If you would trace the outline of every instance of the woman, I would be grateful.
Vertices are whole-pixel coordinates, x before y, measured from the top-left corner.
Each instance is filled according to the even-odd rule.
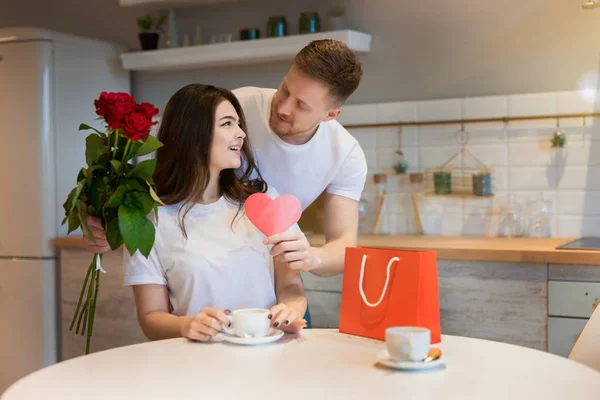
[[[154,178],[158,195],[166,205],[159,208],[154,247],[147,259],[137,251],[132,257],[125,251],[125,284],[133,287],[139,322],[145,335],[152,340],[183,336],[194,340],[207,341],[217,334],[228,321],[225,310],[257,307],[270,309],[271,326],[289,332],[297,332],[305,326],[306,299],[299,272],[272,260],[268,248],[262,244],[263,238],[243,212],[242,205],[249,195],[264,191],[273,198],[279,195],[263,181],[258,171],[245,133],[246,127],[242,109],[234,95],[227,90],[193,83],[181,89],[172,96],[165,108],[157,138],[165,145],[156,152],[157,163]],[[251,175],[257,175],[258,179],[251,180]]]

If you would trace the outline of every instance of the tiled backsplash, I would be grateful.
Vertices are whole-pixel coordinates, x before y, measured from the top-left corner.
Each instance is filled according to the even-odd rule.
[[[524,236],[532,236],[530,229],[532,220],[529,205],[540,196],[550,204],[547,235],[555,237],[576,237],[584,235],[600,235],[600,119],[578,118],[558,121],[567,134],[566,146],[561,149],[552,149],[551,138],[557,126],[557,119],[550,119],[468,124],[463,127],[469,135],[468,149],[485,164],[493,166],[493,198],[425,196],[419,193],[423,228],[428,235],[464,235],[495,236],[502,235],[507,222],[507,205],[514,199],[521,207],[521,222]],[[410,191],[418,190],[419,186],[410,184],[408,174],[439,166],[459,151],[458,125],[428,125],[417,127],[389,127],[350,129],[351,133],[358,139],[366,155],[369,168],[369,176],[364,196],[373,215],[377,188],[372,175],[379,172],[389,172],[387,188],[389,194],[382,228],[384,232],[402,234],[415,232],[414,210]],[[338,120],[345,125],[444,120],[474,119],[583,113],[591,113],[600,108],[593,99],[574,91],[413,102],[383,103],[345,106]],[[398,149],[402,150],[409,169],[406,175],[395,175],[392,167],[399,158],[394,152]]]

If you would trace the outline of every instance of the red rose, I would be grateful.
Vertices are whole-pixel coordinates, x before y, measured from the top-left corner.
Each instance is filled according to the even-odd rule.
[[[130,115],[135,111],[136,104],[132,96],[126,93],[112,93],[102,92],[99,99],[95,100],[94,104],[96,108],[96,113],[104,118],[109,126],[114,129],[122,128],[125,118]]]
[[[139,113],[146,115],[149,120],[152,120],[152,117],[158,114],[159,110],[150,103],[144,102],[136,106],[136,112]]]
[[[152,126],[159,122],[152,122],[148,119],[146,115],[141,113],[134,113],[125,118],[123,126],[125,135],[131,140],[135,141],[140,140],[145,140],[148,136]]]

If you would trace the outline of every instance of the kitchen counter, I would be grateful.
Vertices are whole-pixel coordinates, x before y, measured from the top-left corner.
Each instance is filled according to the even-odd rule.
[[[358,239],[358,246],[421,250],[432,250],[437,252],[437,259],[443,260],[486,261],[566,264],[589,265],[600,265],[600,251],[568,250],[557,250],[556,247],[576,239],[574,238],[546,238],[542,239],[526,238],[470,237],[403,235],[361,235]],[[61,237],[56,240],[57,247],[70,248],[84,248],[85,245],[81,237],[72,236],[68,237]],[[308,239],[311,245],[319,246],[325,243],[325,235],[309,235]]]
[[[600,251],[568,250],[557,250],[556,247],[576,239],[577,238],[545,238],[541,239],[527,238],[474,237],[452,236],[393,235],[361,235],[358,239],[358,246],[371,247],[436,251],[438,260],[488,261],[509,262],[595,265],[600,265]],[[312,246],[319,246],[325,243],[325,235],[312,235],[307,238]]]

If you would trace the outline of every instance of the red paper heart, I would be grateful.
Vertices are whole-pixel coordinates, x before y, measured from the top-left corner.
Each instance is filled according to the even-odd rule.
[[[264,193],[255,193],[248,197],[245,203],[244,209],[246,214],[255,227],[265,235],[270,236],[274,234],[284,232],[299,220],[302,212],[301,204],[298,198],[290,194],[281,195],[274,199]]]

